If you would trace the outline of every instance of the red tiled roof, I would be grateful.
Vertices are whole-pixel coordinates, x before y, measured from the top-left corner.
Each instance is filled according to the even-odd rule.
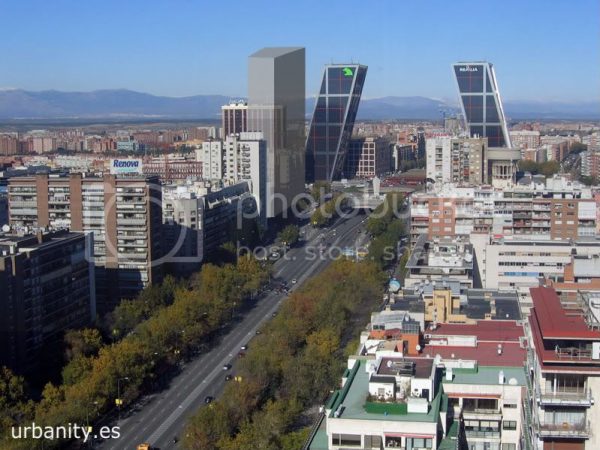
[[[588,359],[562,359],[557,356],[554,349],[546,350],[544,344],[540,331],[539,324],[534,314],[529,316],[530,327],[532,332],[533,342],[540,366],[543,372],[584,372],[586,373],[591,372],[596,373],[600,372],[600,367],[594,365],[595,361]]]
[[[567,315],[556,292],[553,288],[542,287],[530,288],[530,290],[534,306],[531,313],[536,318],[532,326],[538,325],[543,339],[589,339],[600,340],[600,331],[596,331],[590,330],[581,316],[573,316]]]
[[[426,345],[423,350],[421,356],[429,356],[432,358],[439,354],[443,359],[449,359],[476,360],[479,365],[490,366],[510,366],[514,367],[523,366],[526,359],[526,350],[520,347],[519,343],[505,343],[502,347],[502,354],[498,355],[498,344],[489,342],[479,342],[476,347],[440,346],[430,345]]]
[[[520,337],[524,336],[524,328],[515,321],[495,320],[481,320],[474,324],[438,324],[436,331],[428,330],[424,332],[433,336],[447,335],[468,336],[476,336],[479,342],[496,342],[519,341]]]

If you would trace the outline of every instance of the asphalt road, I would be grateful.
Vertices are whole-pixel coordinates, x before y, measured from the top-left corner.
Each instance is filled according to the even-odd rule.
[[[161,450],[182,448],[172,440],[176,436],[180,439],[187,421],[199,408],[205,406],[204,400],[207,396],[218,397],[226,382],[225,377],[229,372],[234,376],[235,366],[229,371],[222,370],[225,364],[234,364],[241,346],[248,344],[259,328],[276,312],[286,295],[278,292],[271,292],[257,300],[256,304],[228,334],[222,337],[219,343],[208,352],[187,363],[180,373],[172,380],[168,388],[159,393],[147,396],[140,400],[139,406],[134,408],[118,422],[121,434],[120,438],[98,443],[93,448],[134,450],[139,443],[147,442]],[[323,270],[335,258],[340,256],[339,249],[359,243],[364,244],[364,236],[358,233],[365,219],[364,215],[339,219],[326,231],[312,230],[308,227],[303,227],[306,239],[301,247],[291,249],[273,265],[273,277],[288,284],[290,291],[298,288],[307,278]],[[322,255],[319,250],[320,246],[325,249]],[[293,279],[297,280],[297,284],[292,284]]]

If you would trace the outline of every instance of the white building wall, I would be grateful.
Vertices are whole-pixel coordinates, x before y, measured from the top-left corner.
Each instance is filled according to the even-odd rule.
[[[451,182],[451,137],[442,137],[430,138],[426,140],[426,168],[427,178],[430,178],[436,181],[436,183],[446,183]]]

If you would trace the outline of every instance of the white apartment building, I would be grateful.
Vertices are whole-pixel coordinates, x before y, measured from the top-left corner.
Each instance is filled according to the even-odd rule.
[[[426,139],[426,169],[427,177],[438,183],[462,183],[481,184],[487,182],[487,140],[483,138],[472,138],[442,136]]]
[[[203,178],[210,180],[222,180],[224,173],[223,161],[224,157],[224,149],[223,142],[219,140],[211,140],[202,142],[202,147],[196,150],[196,160],[202,162]]]
[[[416,242],[419,234],[426,233],[430,239],[437,236],[448,236],[477,233],[500,235],[548,235],[552,238],[569,238],[590,237],[596,235],[596,210],[598,206],[590,189],[576,182],[572,182],[559,177],[546,179],[546,184],[533,183],[525,185],[518,184],[506,189],[494,188],[490,186],[462,187],[452,184],[434,185],[428,192],[412,193],[410,200],[411,231],[412,243]]]
[[[599,288],[600,273],[594,276],[593,271],[600,267],[600,238],[592,238],[552,240],[547,236],[511,237],[494,238],[482,235],[472,235],[471,239],[478,263],[479,274],[483,287],[488,289],[515,290],[520,294],[522,313],[527,315],[531,306],[530,288],[539,286],[544,279],[567,291],[572,291],[578,287],[582,289],[590,288],[595,290]]]

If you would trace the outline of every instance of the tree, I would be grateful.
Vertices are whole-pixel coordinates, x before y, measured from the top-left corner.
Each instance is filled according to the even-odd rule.
[[[316,227],[321,227],[325,226],[328,222],[329,219],[327,218],[321,208],[317,208],[313,213],[311,216],[310,221],[311,224]]]
[[[16,375],[9,369],[3,366],[0,369],[0,429],[1,431],[0,436],[7,436],[9,427],[31,417],[33,412],[33,403],[27,399],[24,378]]]
[[[312,197],[315,202],[320,203],[325,196],[331,192],[331,183],[324,181],[315,181],[313,185],[311,192]]]
[[[585,144],[577,142],[572,142],[570,146],[570,153],[573,153],[578,154],[588,149],[588,146]]]
[[[587,176],[580,176],[579,178],[580,182],[587,186],[595,186],[599,184],[598,179],[597,177]]]
[[[279,233],[278,237],[284,245],[290,246],[290,247],[296,244],[299,238],[299,229],[297,225],[288,225]]]
[[[80,330],[69,330],[65,333],[64,340],[66,347],[65,353],[68,361],[82,356],[84,357],[96,354],[103,344],[102,337],[98,329],[85,328]]]
[[[539,170],[539,166],[535,161],[529,160],[521,160],[518,162],[518,166],[520,170],[525,172],[529,172],[533,174],[537,174]]]
[[[550,177],[559,172],[560,168],[560,164],[559,162],[554,160],[550,160],[543,163],[541,165],[538,172],[547,177]]]

